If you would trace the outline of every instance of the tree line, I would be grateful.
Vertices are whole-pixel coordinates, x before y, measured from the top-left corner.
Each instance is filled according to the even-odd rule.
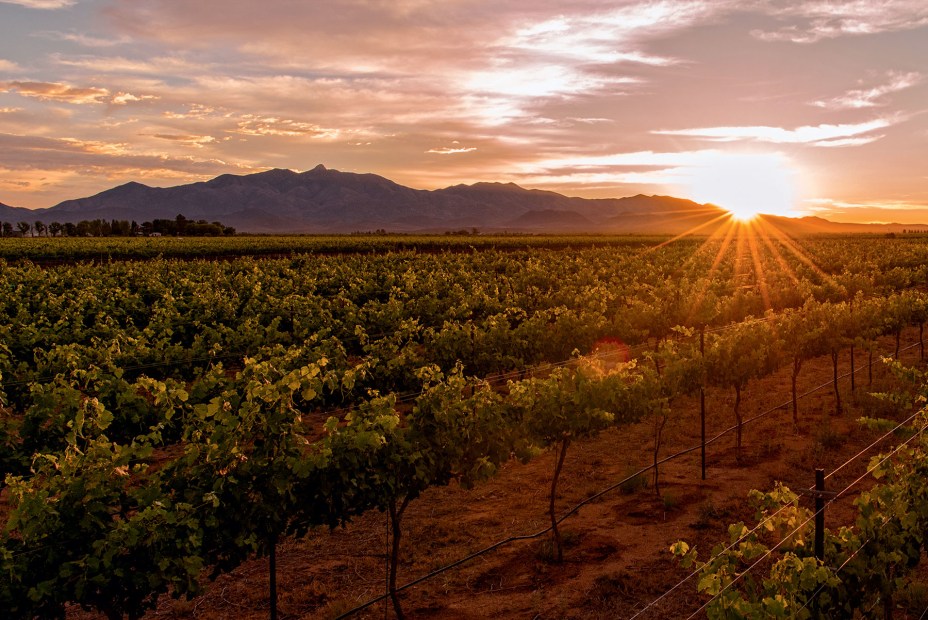
[[[120,237],[139,236],[231,236],[235,234],[235,228],[225,225],[218,221],[209,222],[203,219],[191,220],[179,213],[174,219],[156,219],[139,223],[135,221],[113,219],[109,221],[105,219],[82,220],[75,223],[69,222],[63,223],[55,221],[48,223],[38,220],[32,223],[23,221],[17,223],[7,222],[0,223],[0,236],[5,237],[103,237],[116,236]]]

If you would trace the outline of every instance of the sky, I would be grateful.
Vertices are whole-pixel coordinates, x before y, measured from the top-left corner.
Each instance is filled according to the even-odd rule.
[[[413,188],[433,189],[460,183],[498,181],[585,197],[667,194],[718,204],[752,201],[770,213],[823,216],[838,221],[928,223],[928,1],[714,0],[492,0],[0,0],[0,203],[38,209],[131,181],[167,186],[276,168],[307,170],[319,164],[345,171],[376,173]]]

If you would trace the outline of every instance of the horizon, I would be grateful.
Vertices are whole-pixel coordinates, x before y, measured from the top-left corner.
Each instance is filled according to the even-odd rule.
[[[668,198],[674,200],[689,200],[701,206],[725,209],[719,205],[710,202],[700,203],[685,197],[662,194],[645,194],[641,193],[628,196],[605,196],[591,198],[568,194],[560,194],[569,198],[578,198],[594,200],[619,200],[641,196],[652,198]],[[789,219],[820,218],[836,224],[862,224],[878,226],[895,225],[928,226],[928,224],[914,221],[905,223],[894,221],[849,222],[831,218],[826,218],[818,214],[781,215]],[[513,182],[491,181],[476,181],[478,182],[454,184],[439,188],[428,189],[405,186],[418,191],[439,191],[459,186],[471,187],[475,185],[513,185],[525,191],[554,191],[536,188],[525,187]],[[304,170],[296,170],[288,168],[273,168],[251,173],[239,174],[233,176],[248,176],[264,172],[285,171],[298,175],[314,171],[322,167],[325,171],[346,172],[320,164]],[[153,189],[169,189],[173,187],[180,187],[187,184],[168,185],[162,186],[149,185],[131,180],[103,190],[99,194],[128,185],[139,185]],[[45,208],[40,207],[33,210],[40,211],[59,205],[59,203]],[[759,212],[755,215],[765,216],[776,215]],[[71,199],[76,200],[94,197],[88,196]],[[204,182],[217,178],[213,178],[194,182]],[[357,172],[351,174],[374,174]],[[754,219],[753,215],[746,219]],[[698,232],[698,227],[693,232]]]
[[[194,5],[176,0],[0,0],[4,36],[0,46],[0,202],[15,207],[46,208],[133,181],[158,188],[277,168],[305,170],[308,160],[345,172],[373,173],[416,189],[437,189],[460,183],[499,182],[584,198],[618,198],[640,194],[671,196],[720,205],[743,218],[756,211],[789,216],[817,215],[831,221],[918,224],[928,221],[928,175],[919,167],[928,141],[928,6],[917,0],[849,3],[761,1],[743,7],[732,1],[622,2],[607,8],[591,0],[576,3],[466,0],[338,1],[319,7],[289,3],[204,0]]]

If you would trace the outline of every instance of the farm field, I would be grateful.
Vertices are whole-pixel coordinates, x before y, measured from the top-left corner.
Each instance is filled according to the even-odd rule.
[[[327,253],[346,254],[413,250],[422,252],[447,251],[471,251],[478,248],[499,249],[560,248],[626,246],[646,246],[665,241],[667,237],[648,235],[488,235],[484,234],[424,235],[400,234],[385,235],[360,233],[351,235],[256,235],[252,236],[180,238],[172,237],[66,237],[0,238],[0,257],[9,261],[29,260],[34,262],[63,264],[79,260],[112,260],[163,258],[207,258],[249,256],[280,256],[304,253]]]
[[[882,432],[863,428],[855,420],[862,415],[898,416],[889,405],[868,395],[868,390],[898,387],[883,368],[876,368],[873,387],[864,380],[842,416],[834,416],[833,395],[823,388],[801,400],[802,422],[794,427],[787,410],[778,408],[745,430],[744,456],[738,461],[732,432],[708,450],[706,482],[700,479],[700,455],[697,451],[661,466],[661,498],[654,493],[650,471],[587,505],[563,524],[570,541],[563,565],[551,561],[550,543],[545,536],[510,544],[408,590],[402,597],[410,618],[630,618],[692,573],[679,566],[667,549],[681,538],[705,551],[728,539],[728,523],[751,520],[755,512],[747,497],[750,489],[769,489],[778,480],[798,489],[812,485],[816,466],[832,470],[883,436]],[[533,534],[545,528],[546,494],[555,460],[548,452],[525,465],[514,463],[473,491],[451,486],[427,491],[410,511],[407,520],[409,547],[401,567],[400,581],[406,583],[510,536]],[[384,592],[387,542],[385,514],[373,513],[342,530],[281,545],[278,557],[282,618],[333,618]],[[649,464],[652,424],[644,422],[606,431],[585,442],[566,461],[558,504],[561,513]],[[267,558],[252,560],[217,580],[202,597],[191,601],[164,600],[150,618],[267,618]],[[668,455],[699,444],[699,409],[695,398],[681,404],[667,434],[664,452]],[[757,382],[746,394],[748,416],[761,414],[788,400],[789,374],[782,370]],[[691,578],[638,618],[687,618],[704,601],[695,595],[695,578]],[[847,467],[828,486],[844,487],[866,471],[871,456],[890,449],[896,441],[890,436]],[[710,437],[730,426],[732,398],[721,394],[708,398]],[[826,526],[833,528],[853,522],[855,493],[827,510]],[[804,393],[828,382],[831,360],[813,359],[801,388]],[[898,608],[896,618],[920,618],[926,602],[916,589]],[[384,601],[353,617],[383,618]],[[920,365],[917,347],[902,352],[902,362]],[[905,341],[911,347],[918,334],[909,329]],[[849,372],[849,358],[840,364],[841,374]],[[874,481],[868,479],[857,491],[869,488]],[[97,617],[76,612],[75,618]],[[891,340],[881,343],[891,353]],[[849,392],[847,377],[840,386]]]
[[[728,524],[755,518],[746,493],[783,481],[795,489],[811,486],[816,466],[830,471],[858,454],[828,481],[829,489],[857,485],[826,511],[829,528],[854,522],[852,498],[875,482],[865,474],[873,456],[912,436],[928,309],[928,243],[918,236],[789,238],[734,229],[716,238],[475,237],[275,239],[248,250],[247,239],[175,240],[105,251],[105,240],[76,240],[83,245],[17,252],[29,239],[1,246],[0,381],[3,536],[1,605],[13,617],[267,617],[275,589],[279,618],[338,617],[374,597],[510,536],[541,535],[509,543],[360,611],[358,617],[631,617],[690,573],[668,551],[680,539],[703,553],[727,539]],[[638,617],[685,617],[715,596],[697,593],[693,578]],[[892,580],[898,616],[922,614],[926,598],[897,571]],[[700,477],[700,393],[705,393],[706,437],[721,435],[707,447],[707,480]],[[887,597],[866,584],[828,582],[826,595],[856,587],[886,611]],[[863,551],[841,552],[844,539],[828,541],[848,567],[869,560]],[[574,505],[615,486],[566,520],[556,520]],[[684,450],[692,451],[658,466],[657,487],[649,464]],[[884,356],[916,368],[893,373]],[[896,393],[892,402],[869,394]]]

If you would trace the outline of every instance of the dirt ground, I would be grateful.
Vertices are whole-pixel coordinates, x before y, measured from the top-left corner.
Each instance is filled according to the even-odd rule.
[[[848,378],[841,381],[844,414],[836,417],[830,385],[799,401],[799,427],[794,427],[789,408],[779,409],[745,427],[742,456],[738,460],[732,432],[707,449],[707,480],[700,480],[700,450],[660,466],[660,497],[653,490],[650,473],[586,505],[562,524],[566,545],[563,563],[553,562],[549,535],[508,544],[402,592],[402,606],[408,618],[566,618],[587,619],[628,618],[687,576],[668,552],[669,545],[682,538],[705,554],[717,543],[728,541],[727,525],[739,521],[753,522],[755,512],[746,495],[751,488],[768,490],[779,480],[796,489],[813,485],[816,466],[829,472],[882,435],[860,427],[855,420],[863,415],[902,419],[907,415],[867,393],[887,389],[893,381],[875,355],[872,386],[867,385],[866,352],[857,352],[857,390],[852,394]],[[547,527],[547,496],[555,460],[549,451],[526,464],[510,463],[494,478],[468,491],[454,486],[432,489],[411,504],[404,519],[403,551],[398,582],[405,583],[509,536],[531,534]],[[372,512],[343,529],[320,530],[301,540],[286,540],[278,550],[279,614],[282,619],[334,618],[385,591],[387,516]],[[559,514],[651,463],[653,425],[647,421],[610,430],[592,439],[574,443],[567,455],[557,500]],[[212,583],[205,594],[191,601],[164,598],[145,618],[262,619],[268,617],[268,560],[264,558],[251,561]],[[679,401],[665,429],[661,457],[699,444],[699,400]],[[743,395],[744,419],[789,401],[789,367],[750,385]],[[707,599],[698,595],[692,578],[641,615],[639,619],[686,618]],[[734,393],[712,390],[707,392],[707,437],[733,425]],[[828,489],[842,489],[864,472],[871,456],[895,444],[891,437],[828,480]],[[799,378],[800,394],[831,380],[831,359],[824,357],[805,363]],[[853,494],[828,507],[825,526],[835,529],[854,520]],[[928,603],[928,595],[900,600],[897,618],[919,618]],[[393,618],[388,602],[378,602],[353,618]],[[919,364],[918,346],[902,352],[902,361]],[[850,371],[850,354],[842,352],[839,372]],[[903,335],[903,346],[917,342],[917,329]],[[81,619],[97,617],[74,608],[68,617]],[[887,337],[878,350],[890,355],[894,343]]]

